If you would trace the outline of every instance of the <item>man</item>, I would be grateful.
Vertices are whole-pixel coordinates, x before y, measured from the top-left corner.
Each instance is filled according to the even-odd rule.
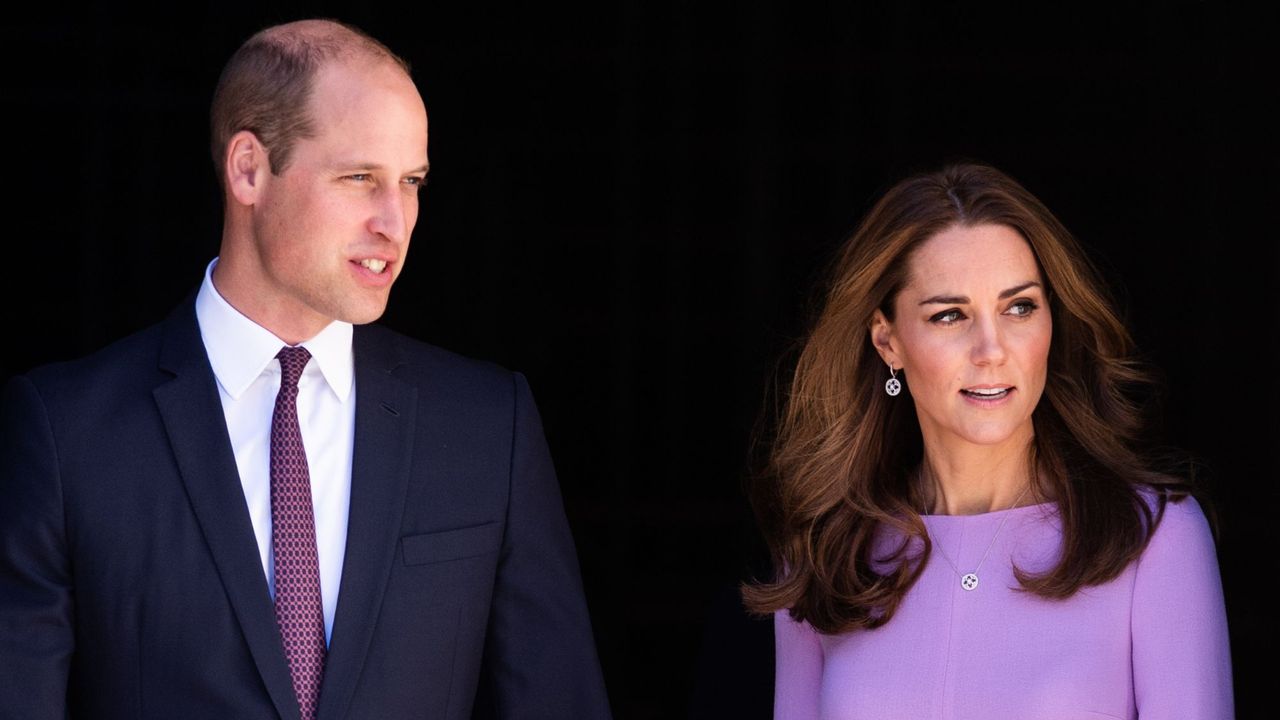
[[[161,324],[79,361],[41,368],[11,381],[4,393],[4,453],[0,464],[0,718],[192,718],[600,718],[609,716],[570,536],[536,409],[523,377],[372,327],[404,262],[428,165],[426,109],[401,60],[372,38],[335,22],[305,21],[266,29],[244,44],[223,71],[212,110],[214,158],[226,198],[222,247],[197,293]]]

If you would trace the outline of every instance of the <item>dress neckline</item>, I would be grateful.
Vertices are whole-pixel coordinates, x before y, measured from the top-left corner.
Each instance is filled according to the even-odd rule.
[[[966,522],[980,522],[985,520],[994,519],[998,520],[1011,513],[1021,513],[1033,510],[1046,511],[1056,511],[1057,504],[1053,501],[1025,505],[983,513],[954,515],[948,514],[921,514],[920,517],[926,522],[955,524]]]

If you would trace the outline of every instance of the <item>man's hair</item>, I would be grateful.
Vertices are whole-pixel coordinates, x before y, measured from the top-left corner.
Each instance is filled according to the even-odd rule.
[[[392,62],[408,74],[409,64],[377,40],[355,27],[331,20],[305,20],[267,28],[250,37],[231,57],[222,72],[215,91],[211,109],[211,152],[219,182],[224,180],[226,146],[233,135],[243,130],[251,131],[268,151],[268,168],[277,176],[287,168],[294,144],[298,139],[312,137],[316,131],[308,105],[317,73],[327,62],[360,59]]]

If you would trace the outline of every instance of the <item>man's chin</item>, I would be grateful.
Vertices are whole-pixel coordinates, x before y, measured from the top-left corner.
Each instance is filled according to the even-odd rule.
[[[359,308],[350,309],[338,316],[336,319],[355,325],[362,325],[372,323],[382,317],[385,312],[387,304],[384,299],[382,303]]]

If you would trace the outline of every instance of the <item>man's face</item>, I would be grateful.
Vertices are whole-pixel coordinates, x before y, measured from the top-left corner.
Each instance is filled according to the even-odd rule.
[[[412,81],[391,63],[329,62],[317,74],[309,108],[317,134],[296,141],[289,164],[280,175],[265,174],[262,191],[253,210],[253,240],[261,274],[253,303],[271,307],[271,315],[281,318],[305,339],[336,319],[358,324],[374,321],[384,312],[392,284],[402,269],[418,211],[419,195],[427,170],[427,120],[424,105]]]

